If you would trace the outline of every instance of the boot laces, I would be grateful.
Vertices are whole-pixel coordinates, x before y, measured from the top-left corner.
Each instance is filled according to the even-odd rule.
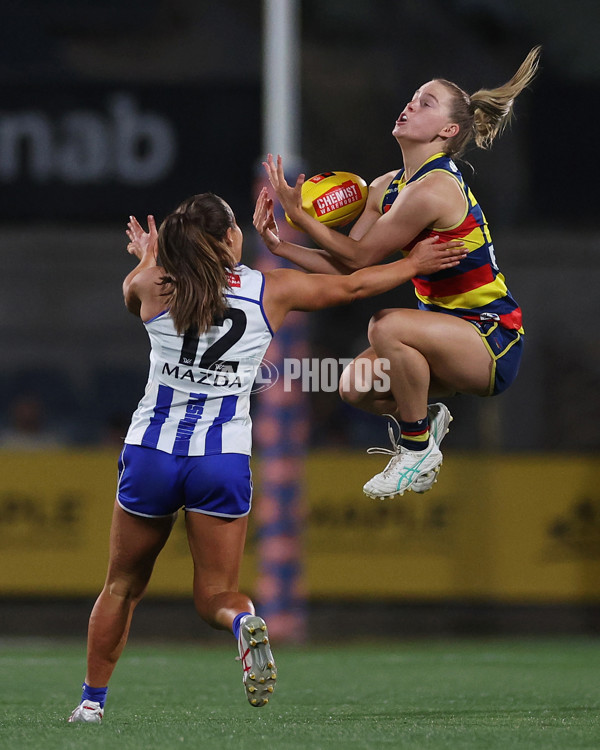
[[[383,415],[388,418],[391,422],[388,426],[388,433],[392,448],[392,449],[380,447],[372,447],[367,449],[367,454],[379,454],[388,455],[392,457],[383,471],[383,475],[386,476],[396,463],[396,459],[400,459],[402,452],[402,448],[400,444],[401,434],[400,425],[394,416],[390,414]],[[398,429],[398,438],[395,437],[393,424]]]

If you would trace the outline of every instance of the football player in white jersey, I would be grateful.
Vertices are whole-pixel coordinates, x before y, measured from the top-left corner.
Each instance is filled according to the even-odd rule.
[[[68,721],[101,723],[108,682],[126,643],[133,611],[146,590],[156,558],[167,541],[179,509],[183,509],[194,568],[194,600],[199,615],[214,628],[229,630],[237,637],[246,694],[251,706],[265,706],[276,684],[277,673],[264,620],[256,615],[252,600],[238,589],[238,575],[245,541],[252,486],[250,477],[251,427],[249,397],[256,373],[272,336],[291,310],[312,311],[382,293],[420,274],[456,265],[466,252],[460,242],[438,243],[430,239],[418,244],[408,257],[384,266],[366,268],[349,275],[309,274],[293,269],[276,269],[263,274],[241,264],[243,236],[230,207],[219,197],[206,192],[186,200],[164,220],[157,233],[153,217],[149,216],[147,233],[133,216],[128,223],[128,251],[140,261],[124,281],[123,290],[127,308],[142,319],[151,341],[149,380],[131,423],[119,461],[119,478],[110,539],[110,556],[106,583],[94,606],[89,620],[87,669],[81,701]],[[255,222],[263,233],[276,232],[272,202],[263,191],[257,203]]]

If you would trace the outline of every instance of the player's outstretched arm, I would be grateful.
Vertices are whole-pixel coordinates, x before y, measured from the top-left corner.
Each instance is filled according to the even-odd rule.
[[[276,220],[274,216],[273,203],[266,188],[262,188],[256,203],[253,219],[253,225],[263,240],[270,252],[279,257],[286,258],[301,268],[312,273],[333,274],[346,274],[351,272],[350,268],[332,258],[330,254],[320,249],[308,248],[296,244],[281,240]]]
[[[282,159],[278,156],[276,162],[270,153],[264,166],[270,182],[287,215],[322,248],[338,261],[354,269],[363,268],[379,262],[408,245],[424,229],[429,226],[434,226],[439,214],[438,196],[430,191],[428,186],[415,186],[398,197],[390,210],[373,222],[360,238],[345,235],[322,224],[302,209],[301,192],[304,176],[300,175],[293,188],[285,180]]]
[[[287,314],[290,310],[312,311],[350,303],[355,300],[377,295],[388,291],[420,274],[427,274],[458,265],[467,252],[462,242],[454,241],[440,243],[437,237],[432,237],[418,243],[408,256],[392,263],[361,269],[345,276],[335,276],[320,274],[306,274],[290,269],[277,269],[266,273],[264,301],[265,309],[272,326],[277,329]]]
[[[136,217],[130,216],[126,231],[129,241],[127,248],[128,253],[136,257],[139,263],[123,280],[123,295],[128,311],[140,316],[140,311],[143,292],[146,286],[144,277],[148,275],[141,273],[157,266],[157,252],[158,248],[156,222],[153,216],[148,214],[148,232],[143,229]]]

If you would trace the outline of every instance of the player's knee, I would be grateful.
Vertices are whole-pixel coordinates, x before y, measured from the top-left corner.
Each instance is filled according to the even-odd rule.
[[[148,583],[148,577],[115,577],[107,581],[105,588],[111,599],[119,599],[136,603],[142,598],[146,590]]]
[[[364,397],[364,393],[361,393],[356,387],[355,379],[357,374],[356,373],[355,364],[353,361],[344,369],[340,377],[338,388],[339,395],[343,402],[350,404],[348,405],[356,406]]]
[[[364,399],[364,394],[358,392],[357,390],[344,388],[340,382],[338,391],[340,396],[341,400],[349,405],[356,407],[360,406],[360,405]]]
[[[215,603],[220,595],[224,593],[223,591],[205,587],[196,582],[193,593],[194,603],[196,610],[202,619],[209,622],[213,619],[213,614],[215,607]]]
[[[208,605],[208,600],[195,592],[194,595],[194,604],[196,611],[201,618],[207,623],[211,624],[210,611]]]
[[[394,342],[401,342],[402,336],[402,319],[398,310],[385,309],[375,313],[370,320],[367,333],[369,342],[376,350],[380,351],[382,346],[389,345]]]
[[[129,600],[136,602],[142,598],[147,588],[152,572],[152,565],[144,561],[136,564],[122,564],[118,558],[113,558],[110,563],[107,577],[105,585],[105,589],[112,598],[117,598]]]
[[[197,585],[194,589],[194,602],[195,608],[198,614],[206,623],[212,627],[220,629],[223,627],[222,617],[224,605],[226,605],[232,595],[236,596],[236,592],[224,589],[225,590],[206,589]]]

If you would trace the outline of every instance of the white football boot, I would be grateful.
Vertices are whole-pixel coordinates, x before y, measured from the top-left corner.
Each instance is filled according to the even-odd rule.
[[[102,721],[104,711],[99,702],[84,700],[75,709],[71,714],[68,720],[69,723],[81,722],[90,723],[101,723]]]
[[[428,405],[428,412],[430,427],[430,433],[438,447],[449,430],[449,424],[453,419],[448,408],[442,403],[437,403]],[[421,494],[430,490],[437,481],[439,469],[434,470],[420,474],[414,482],[411,488],[413,492]]]
[[[239,658],[242,662],[243,674],[243,683],[249,703],[255,707],[261,707],[267,704],[276,684],[277,671],[269,643],[269,638],[266,624],[262,618],[254,615],[246,615],[240,622],[238,642]]]
[[[420,475],[433,473],[434,478],[442,463],[443,457],[436,442],[431,434],[426,450],[418,451],[412,451],[401,446],[395,437],[391,423],[388,427],[389,436],[393,449],[379,448],[369,448],[367,452],[371,454],[379,453],[392,456],[383,472],[376,475],[364,485],[363,490],[366,495],[375,499],[390,498],[396,495],[403,495],[406,491],[411,489]],[[399,425],[396,419],[391,415],[386,415],[399,429]]]
[[[406,491],[411,490],[418,477],[423,474],[436,473],[439,469],[443,460],[442,453],[431,436],[430,436],[427,448],[421,451],[412,451],[400,446],[400,451],[392,457],[383,472],[376,475],[364,485],[363,490],[366,495],[375,499],[391,498],[397,495],[403,495]]]

